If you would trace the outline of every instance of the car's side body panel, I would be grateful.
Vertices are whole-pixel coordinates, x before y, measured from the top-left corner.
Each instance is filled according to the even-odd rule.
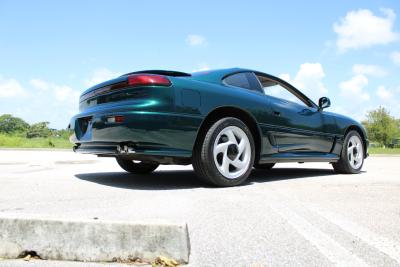
[[[259,92],[234,87],[230,87],[200,82],[191,83],[193,90],[200,91],[201,105],[200,114],[203,116],[217,108],[224,107],[237,107],[249,113],[255,118],[262,133],[262,146],[261,153],[265,156],[279,152],[316,152],[329,153],[332,149],[335,137],[341,137],[336,126],[333,116],[326,116],[315,108],[304,109],[299,106],[290,109],[291,102],[265,95]],[[273,112],[280,110],[280,115],[276,116]],[[225,74],[215,77],[220,80]]]
[[[127,88],[108,92],[98,96],[86,99],[80,103],[81,113],[71,119],[71,128],[76,131],[71,141],[75,143],[78,151],[102,155],[118,155],[122,146],[129,146],[134,154],[141,155],[183,158],[190,158],[201,127],[209,114],[218,108],[231,107],[246,113],[254,119],[261,137],[259,158],[261,162],[296,161],[335,161],[340,153],[344,135],[350,126],[354,126],[364,131],[360,124],[346,117],[320,110],[316,107],[305,108],[281,99],[268,96],[260,92],[224,85],[221,80],[228,75],[249,70],[239,69],[228,69],[190,76],[168,77],[173,85],[169,87],[158,86]],[[124,82],[124,76],[89,89],[84,93],[89,93],[117,82]],[[115,115],[124,116],[124,122],[120,124],[110,122],[106,119]]]

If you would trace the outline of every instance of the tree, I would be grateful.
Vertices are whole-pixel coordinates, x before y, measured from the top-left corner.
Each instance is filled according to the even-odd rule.
[[[398,120],[391,116],[388,110],[383,107],[379,107],[378,109],[374,110],[368,112],[366,116],[367,120],[363,122],[366,129],[369,137],[371,141],[379,142],[382,145],[386,145],[391,144],[393,139],[396,138],[399,133],[399,125]]]
[[[12,115],[8,114],[4,114],[0,116],[0,133],[12,134],[13,133],[22,132],[26,131],[29,127],[29,124],[27,123],[23,120],[17,117],[13,117]]]
[[[28,139],[29,138],[45,137],[43,138],[50,137],[51,131],[48,127],[49,122],[41,122],[33,124],[32,124],[29,128],[26,135]]]

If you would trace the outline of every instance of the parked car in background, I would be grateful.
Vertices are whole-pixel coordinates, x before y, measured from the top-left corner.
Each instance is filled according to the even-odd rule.
[[[388,148],[399,148],[400,146],[400,138],[396,138],[392,139],[392,140],[390,144],[388,144]]]
[[[253,168],[270,170],[276,162],[329,162],[338,173],[359,173],[367,156],[368,140],[363,126],[353,119],[325,111],[331,103],[327,97],[321,97],[317,104],[289,83],[271,75],[257,71],[237,68],[192,73],[190,74],[181,72],[162,70],[152,70],[132,72],[94,86],[82,93],[79,106],[80,113],[72,118],[70,126],[75,132],[71,138],[76,152],[93,154],[104,157],[115,157],[119,165],[128,172],[143,174],[152,172],[161,164],[192,164],[197,175],[204,181],[219,186],[232,186],[242,184],[248,177]]]

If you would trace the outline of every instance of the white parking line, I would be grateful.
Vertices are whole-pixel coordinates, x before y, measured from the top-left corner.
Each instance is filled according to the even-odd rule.
[[[318,208],[314,207],[310,207],[311,210],[330,221],[344,230],[355,236],[356,236],[371,246],[379,250],[394,260],[400,263],[400,243],[395,242],[379,235],[362,226],[350,221],[335,213],[328,212]]]
[[[305,219],[294,212],[284,205],[277,203],[271,203],[271,208],[278,214],[282,217],[294,228],[306,239],[310,242],[330,261],[337,266],[369,266],[364,261],[353,254],[330,237],[326,234],[321,231],[315,226],[310,223]]]

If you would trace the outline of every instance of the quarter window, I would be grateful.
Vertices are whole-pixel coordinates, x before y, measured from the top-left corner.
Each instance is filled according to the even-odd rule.
[[[225,84],[237,87],[239,87],[247,89],[251,89],[250,81],[249,80],[247,76],[247,73],[239,73],[228,76],[223,81]]]
[[[243,73],[238,73],[231,75],[227,77],[223,80],[223,83],[227,85],[238,87],[254,91],[261,93],[263,92],[260,84],[256,76],[253,72],[241,72]]]

